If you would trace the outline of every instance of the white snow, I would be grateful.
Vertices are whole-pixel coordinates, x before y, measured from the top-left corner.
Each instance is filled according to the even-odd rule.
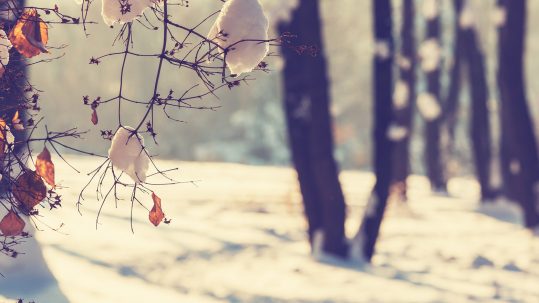
[[[9,50],[11,49],[12,45],[5,32],[5,31],[0,29],[0,60],[1,66],[2,68],[6,66],[9,62]]]
[[[408,105],[408,101],[410,94],[410,92],[409,87],[407,83],[401,80],[398,80],[395,85],[395,87],[393,95],[393,104],[395,108],[395,109],[399,110],[407,107]]]
[[[439,104],[435,96],[429,93],[424,92],[419,94],[417,100],[417,104],[420,114],[428,121],[432,121],[438,118],[441,113],[441,109]]]
[[[377,40],[375,44],[375,56],[382,60],[386,60],[390,57],[391,53],[390,47],[388,42],[385,40]]]
[[[408,136],[408,128],[394,123],[392,123],[388,128],[387,133],[387,137],[392,141],[396,142],[400,141],[404,139]]]
[[[497,27],[501,27],[505,25],[507,16],[507,13],[504,7],[500,6],[497,5],[494,10],[493,13],[492,18],[493,22]]]
[[[469,5],[465,5],[460,14],[459,19],[459,24],[460,28],[465,29],[469,29],[473,27],[475,23],[475,19],[473,10],[472,9]]]
[[[442,54],[442,50],[439,41],[433,38],[425,41],[420,45],[419,51],[419,55],[421,59],[421,65],[422,69],[426,72],[431,72],[438,69],[440,62]]]
[[[411,60],[405,56],[399,55],[397,57],[397,63],[399,67],[405,70],[410,70],[412,66]]]
[[[505,222],[475,211],[478,207],[479,189],[476,182],[468,179],[451,179],[448,187],[452,197],[431,196],[428,180],[413,175],[409,179],[409,206],[413,211],[413,216],[397,212],[394,203],[388,206],[373,264],[361,266],[361,262],[317,262],[310,254],[295,173],[289,168],[255,167],[232,164],[161,161],[157,164],[164,168],[180,167],[180,180],[200,180],[196,186],[189,184],[155,188],[172,223],[155,228],[147,219],[147,210],[135,205],[133,222],[136,234],[130,232],[130,203],[128,199],[120,200],[117,209],[112,202],[105,205],[98,230],[95,230],[95,217],[100,202],[89,199],[84,203],[83,216],[79,216],[74,205],[80,189],[88,179],[84,173],[74,174],[63,162],[57,161],[57,176],[63,187],[64,207],[51,213],[43,209],[41,219],[55,227],[60,221],[66,224],[58,233],[41,226],[44,230],[37,233],[37,238],[43,249],[43,255],[61,290],[71,303],[135,303],[164,302],[199,303],[214,302],[293,303],[412,302],[416,303],[439,302],[535,302],[539,295],[539,239],[518,224]],[[357,230],[374,182],[373,174],[347,170],[340,175],[349,206],[347,232],[352,237]],[[98,165],[98,159],[67,157],[86,173]],[[63,302],[38,295],[1,294],[12,299],[20,297],[40,303]],[[494,265],[475,268],[472,262],[479,257],[490,260]],[[356,255],[360,260],[361,239],[356,239]],[[130,188],[119,193],[129,198]],[[32,259],[33,250],[26,253]]]
[[[427,20],[431,20],[439,16],[439,7],[440,3],[436,0],[423,0],[421,10],[423,17],[427,19]]]
[[[238,75],[250,72],[264,59],[269,50],[269,42],[260,42],[268,39],[269,21],[265,14],[261,5],[258,0],[228,0],[223,6],[218,16],[207,37],[224,49],[228,49],[226,56],[226,63],[232,74]]]
[[[149,165],[149,158],[144,149],[144,139],[140,134],[132,135],[133,128],[126,126],[118,129],[113,138],[108,153],[110,159],[113,165],[127,174],[134,182],[139,183],[145,182],[147,172]]]
[[[102,0],[102,16],[104,21],[108,26],[112,26],[116,23],[122,24],[126,23],[131,22],[141,16],[146,9],[153,6],[160,1],[158,0]]]
[[[273,27],[282,22],[289,22],[290,20],[292,11],[298,6],[299,2],[298,0],[262,0],[260,1],[269,20]]]

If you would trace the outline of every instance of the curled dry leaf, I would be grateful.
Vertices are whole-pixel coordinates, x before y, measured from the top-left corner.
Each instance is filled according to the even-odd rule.
[[[91,116],[91,122],[95,125],[99,124],[98,123],[98,116],[96,110],[94,109]]]
[[[39,16],[36,9],[27,9],[19,18],[16,24],[9,34],[9,39],[18,52],[24,56],[30,58],[40,54],[41,53],[49,53],[45,47],[48,41],[48,27]]]
[[[35,171],[27,170],[19,176],[16,181],[13,187],[13,195],[16,200],[28,211],[45,199],[47,190],[45,185],[43,181],[39,175]]]
[[[0,222],[0,231],[3,236],[16,236],[21,235],[25,226],[25,222],[21,219],[19,215],[12,210],[10,210],[3,218]]]
[[[149,214],[149,219],[151,223],[155,226],[158,226],[163,220],[165,216],[162,210],[161,205],[161,199],[156,195],[152,191],[152,199],[154,203],[154,205],[151,210]]]
[[[24,126],[21,122],[20,118],[19,111],[16,111],[12,119],[12,125],[15,130],[24,130]]]
[[[42,177],[50,186],[55,187],[55,172],[54,165],[51,159],[51,154],[45,146],[43,150],[37,157],[36,164],[36,173]]]

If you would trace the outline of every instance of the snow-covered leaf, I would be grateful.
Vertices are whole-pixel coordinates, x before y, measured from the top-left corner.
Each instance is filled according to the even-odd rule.
[[[226,50],[225,61],[232,74],[238,75],[250,72],[264,59],[269,50],[269,43],[264,41],[268,39],[269,22],[258,0],[229,0],[224,4],[218,17],[208,34],[207,38]]]
[[[152,7],[161,0],[102,0],[102,16],[104,21],[108,26],[112,26],[116,23],[122,24],[126,23],[131,22],[141,16],[146,9]]]
[[[109,157],[113,165],[127,174],[136,183],[140,183],[145,182],[147,172],[149,165],[149,158],[144,149],[144,140],[142,136],[138,134],[134,134],[134,129],[130,127],[126,126],[124,127],[120,127],[116,132],[112,140],[111,146],[108,152]]]

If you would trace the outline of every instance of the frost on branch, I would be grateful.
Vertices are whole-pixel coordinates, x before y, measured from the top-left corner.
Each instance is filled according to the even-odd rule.
[[[250,72],[264,59],[269,50],[269,42],[262,42],[268,39],[268,34],[269,22],[258,0],[229,0],[223,6],[220,13],[210,31],[207,38],[226,50],[225,61],[232,74],[238,75]]]
[[[408,99],[410,95],[410,92],[409,87],[407,83],[401,80],[400,80],[396,83],[393,95],[393,103],[394,107],[398,110],[406,108],[408,105]]]
[[[424,17],[428,20],[432,20],[439,16],[439,5],[438,0],[424,0],[423,2],[422,9],[422,13]]]
[[[149,165],[149,158],[144,149],[144,138],[138,134],[133,135],[134,129],[130,127],[126,126],[124,127],[120,127],[116,132],[112,140],[111,146],[108,152],[109,157],[114,167],[118,168],[132,178],[135,183],[140,183],[145,182],[147,172]]]
[[[108,26],[112,26],[116,23],[123,24],[129,22],[131,22],[141,16],[146,9],[153,6],[154,4],[159,2],[159,0],[102,0],[102,16],[104,21]]]

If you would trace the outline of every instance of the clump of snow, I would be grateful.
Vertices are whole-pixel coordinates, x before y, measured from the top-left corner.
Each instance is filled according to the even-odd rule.
[[[9,62],[9,51],[12,46],[12,45],[6,34],[4,30],[0,30],[0,60],[1,66],[2,68],[6,66]]]
[[[408,128],[399,125],[394,123],[392,123],[388,128],[387,133],[387,137],[392,141],[396,142],[400,141],[404,139],[408,136]]]
[[[144,149],[144,139],[140,134],[133,135],[134,128],[126,126],[124,127],[120,127],[116,132],[112,140],[111,146],[108,152],[109,157],[113,165],[124,172],[133,179],[134,182],[139,183],[145,182],[147,172],[149,165],[149,158]]]
[[[459,18],[459,24],[460,28],[465,29],[469,29],[473,27],[475,23],[475,21],[474,14],[471,8],[467,5],[466,5],[464,9],[461,12]]]
[[[438,0],[424,0],[421,8],[422,14],[427,20],[431,20],[439,16],[439,5]]]
[[[161,0],[102,0],[102,16],[105,23],[109,26],[111,26],[116,23],[123,24],[129,22],[131,22],[141,16],[146,9],[153,6]]]
[[[503,221],[521,225],[524,223],[524,215],[522,209],[518,206],[516,202],[512,202],[504,199],[498,199],[491,202],[485,203],[481,203],[477,211],[483,214],[497,219]]]
[[[489,259],[480,255],[479,255],[473,260],[471,267],[477,269],[483,267],[494,267],[494,263]]]
[[[521,169],[521,165],[519,160],[517,159],[512,159],[510,162],[509,169],[510,167],[510,172],[514,175],[516,175],[520,173]]]
[[[439,117],[441,113],[441,109],[439,104],[435,96],[429,93],[422,93],[418,95],[417,103],[418,109],[422,116],[428,121],[434,121]]]
[[[419,51],[419,55],[421,59],[421,65],[422,69],[426,72],[431,72],[437,69],[441,60],[442,52],[439,41],[433,38],[425,41],[420,45]]]
[[[411,60],[404,56],[400,55],[398,56],[397,57],[397,65],[402,69],[406,70],[410,70],[412,66]]]
[[[409,87],[407,83],[399,79],[395,85],[395,87],[393,95],[393,104],[395,108],[395,109],[399,110],[404,108],[408,106],[408,101],[410,94],[410,92]]]
[[[388,59],[390,57],[391,53],[390,47],[388,42],[384,40],[377,40],[375,44],[375,54],[379,59],[384,60]]]
[[[208,34],[207,38],[226,50],[225,61],[232,74],[238,75],[250,72],[265,58],[269,50],[269,43],[264,41],[268,40],[269,21],[263,10],[261,5],[258,0],[229,0],[224,4],[218,17]]]
[[[507,17],[507,13],[505,8],[501,6],[496,6],[496,7],[493,13],[492,18],[493,22],[497,27],[501,27],[505,25]]]
[[[299,2],[298,0],[261,0],[261,3],[268,18],[270,23],[274,26],[279,23],[284,22],[289,22],[291,18],[291,14],[294,9],[298,6]]]

